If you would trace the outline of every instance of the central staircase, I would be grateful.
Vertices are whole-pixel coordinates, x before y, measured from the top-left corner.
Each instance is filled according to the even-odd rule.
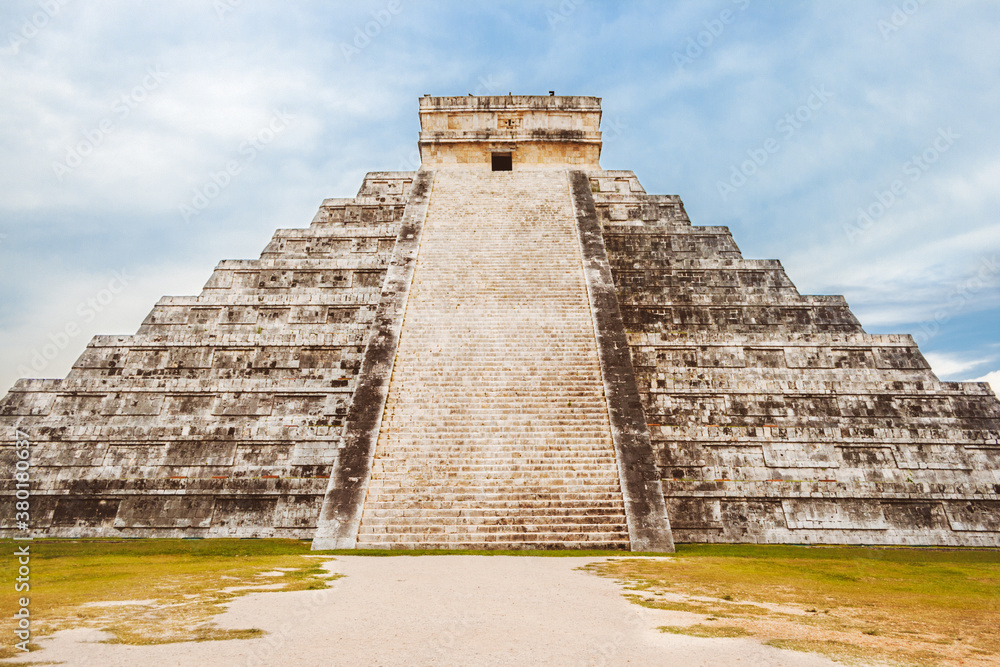
[[[567,174],[563,171],[500,172],[444,169],[436,171],[398,346],[357,541],[358,548],[578,548],[629,549],[628,532]]]

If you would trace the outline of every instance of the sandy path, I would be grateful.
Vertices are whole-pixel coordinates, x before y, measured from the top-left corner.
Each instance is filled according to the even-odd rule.
[[[99,644],[101,633],[87,630],[65,631],[39,643],[45,648],[25,659],[38,662],[57,661],[72,665],[131,666],[216,665],[407,665],[751,665],[828,666],[836,664],[820,656],[777,650],[746,639],[702,639],[656,632],[657,625],[690,623],[692,615],[647,609],[627,602],[615,582],[576,569],[593,558],[545,557],[426,556],[422,557],[340,557],[327,566],[344,575],[329,590],[254,594],[238,599],[217,622],[225,628],[262,628],[269,634],[259,639],[144,646]]]

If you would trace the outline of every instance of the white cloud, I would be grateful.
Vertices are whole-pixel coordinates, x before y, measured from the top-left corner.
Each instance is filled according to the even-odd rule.
[[[943,378],[960,374],[970,371],[992,361],[993,357],[981,358],[968,358],[961,355],[937,352],[925,352],[924,357],[928,361],[936,375]]]
[[[81,272],[65,273],[52,272],[42,281],[32,283],[31,291],[14,323],[0,330],[0,348],[9,350],[0,361],[0,391],[5,391],[20,377],[60,378],[65,376],[93,336],[100,334],[133,334],[156,302],[164,294],[197,295],[211,273],[211,267],[168,267],[155,270],[122,264],[118,269],[89,274]]]
[[[990,384],[993,391],[1000,398],[1000,369],[989,373],[981,377],[969,381],[976,382],[986,382]]]
[[[169,279],[128,291],[142,301],[124,317],[130,331],[162,293],[194,293],[220,257],[253,257],[260,251],[259,236],[276,227],[305,227],[323,196],[353,196],[365,170],[397,169],[416,144],[417,96],[475,91],[480,77],[498,77],[502,91],[603,95],[606,122],[620,117],[627,129],[605,146],[606,168],[635,169],[650,193],[680,193],[696,225],[730,225],[747,258],[780,258],[803,293],[844,293],[866,327],[926,322],[944,307],[951,323],[1000,308],[996,279],[953,311],[948,294],[973,275],[981,258],[1000,253],[1000,160],[1000,74],[1000,44],[990,29],[998,14],[988,3],[927,4],[902,30],[883,40],[875,24],[887,11],[870,3],[813,4],[775,15],[753,2],[690,67],[678,70],[671,56],[721,11],[696,2],[630,6],[585,4],[555,30],[549,28],[544,7],[529,3],[460,10],[448,3],[407,10],[349,64],[338,49],[371,15],[366,5],[244,3],[220,20],[208,2],[189,0],[162,5],[109,2],[73,4],[18,56],[0,58],[0,147],[0,285],[6,319],[0,337],[5,359],[23,359],[75,303],[54,283],[34,284],[19,273],[20,262],[59,266],[59,284],[89,286],[124,257],[163,276],[190,271],[199,277],[191,289]],[[283,104],[297,114],[295,124],[195,221],[182,227],[176,208]],[[775,130],[774,121],[799,107],[815,84],[834,92],[832,99],[727,203],[720,200],[715,184]],[[847,241],[842,228],[901,172],[902,164],[932,143],[939,128],[951,126],[962,136],[856,244]],[[53,178],[52,165],[157,63],[170,75],[62,185]],[[962,349],[935,350],[934,367],[943,375],[981,374],[998,355],[985,347],[998,339],[988,332],[963,339]],[[0,17],[15,25],[35,5],[28,0],[0,7]],[[100,331],[124,328],[108,320]]]

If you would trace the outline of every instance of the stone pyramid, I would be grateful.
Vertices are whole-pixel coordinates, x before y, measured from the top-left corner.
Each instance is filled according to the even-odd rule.
[[[776,260],[744,260],[726,227],[692,227],[678,196],[647,195],[632,172],[601,170],[600,99],[589,97],[424,97],[420,101],[420,170],[368,173],[355,199],[326,199],[308,229],[279,229],[258,260],[223,260],[198,297],[163,297],[133,336],[95,336],[64,380],[20,379],[0,403],[3,535],[25,533],[16,521],[15,441],[27,442],[31,453],[31,533],[37,536],[210,537],[285,537],[311,539],[316,548],[601,548],[668,551],[678,542],[727,542],[1000,546],[1000,404],[986,384],[940,382],[908,335],[866,335],[841,296],[801,296]]]

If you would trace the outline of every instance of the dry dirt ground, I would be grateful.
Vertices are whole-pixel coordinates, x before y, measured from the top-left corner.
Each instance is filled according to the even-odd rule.
[[[252,665],[479,665],[756,665],[823,666],[836,664],[821,656],[772,648],[747,639],[709,639],[661,633],[658,626],[691,624],[701,619],[694,614],[645,608],[626,601],[620,584],[577,568],[602,559],[567,557],[442,556],[387,557],[340,556],[326,564],[330,571],[346,575],[324,590],[252,594],[235,600],[227,612],[215,619],[220,627],[236,629],[259,628],[267,633],[259,638],[140,646],[102,643],[103,633],[93,630],[68,630],[38,641],[43,650],[13,661],[87,666]]]

